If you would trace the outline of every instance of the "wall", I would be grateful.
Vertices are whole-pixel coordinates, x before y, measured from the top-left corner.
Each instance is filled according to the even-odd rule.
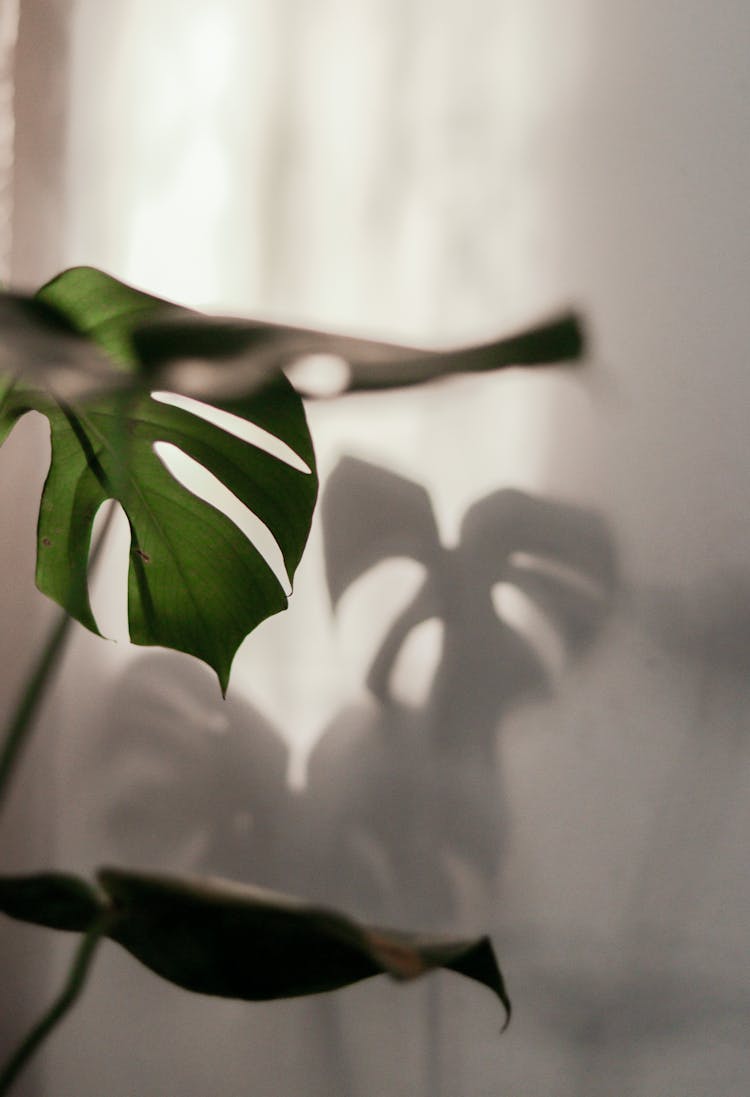
[[[584,1095],[737,1094],[746,1075],[747,725],[747,314],[741,296],[748,263],[747,8],[739,3],[577,1],[452,5],[232,5],[211,6],[114,4],[105,24],[92,4],[77,5],[67,262],[98,262],[157,291],[219,306],[435,341],[479,337],[573,300],[588,316],[592,350],[586,372],[457,382],[436,391],[313,409],[311,419],[329,486],[291,610],[245,644],[226,707],[198,667],[78,636],[69,656],[69,684],[60,691],[58,860],[72,868],[115,859],[218,871],[313,894],[392,923],[491,929],[512,988],[517,1016],[501,1040],[495,1006],[474,987],[446,977],[401,991],[374,981],[336,999],[251,1007],[186,998],[109,948],[88,997],[44,1059],[52,1093],[275,1093]],[[364,524],[380,569],[358,577],[344,565]],[[116,633],[123,623],[111,577],[97,595]],[[200,41],[213,41],[226,64],[200,76]],[[182,229],[177,266],[164,262]],[[158,159],[158,134],[170,135],[169,153]]]

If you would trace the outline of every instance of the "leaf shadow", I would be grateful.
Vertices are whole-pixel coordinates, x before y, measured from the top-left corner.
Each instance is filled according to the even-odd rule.
[[[502,860],[509,824],[497,745],[504,721],[515,705],[552,695],[555,678],[534,628],[500,615],[491,593],[499,582],[520,590],[549,624],[570,666],[594,644],[606,622],[616,592],[617,572],[613,543],[604,519],[591,511],[509,490],[496,491],[468,507],[455,549],[441,544],[430,498],[422,486],[381,468],[345,457],[330,477],[322,502],[327,580],[333,606],[382,560],[404,555],[424,567],[424,579],[408,605],[387,625],[366,673],[367,696],[351,699],[330,719],[309,759],[305,790],[292,790],[288,781],[289,754],[282,732],[251,703],[232,695],[220,703],[210,672],[197,662],[166,651],[134,659],[115,686],[108,714],[89,760],[97,781],[107,788],[99,814],[108,846],[107,858],[134,865],[222,875],[305,896],[382,924],[440,930],[485,924],[489,894]],[[393,691],[394,669],[411,632],[433,616],[443,621],[443,644],[423,706],[405,705]],[[357,1089],[338,1003],[321,999],[311,1016],[320,1031],[331,1081],[347,1078],[348,1093]]]
[[[365,676],[370,698],[346,703],[327,724],[309,759],[306,789],[293,791],[287,780],[289,756],[283,735],[255,706],[235,696],[218,705],[213,681],[200,665],[165,651],[134,660],[115,687],[104,731],[95,745],[94,770],[107,773],[107,798],[101,809],[109,856],[144,867],[170,866],[238,878],[342,906],[359,915],[438,929],[468,913],[498,872],[508,828],[497,746],[504,719],[515,705],[552,694],[555,680],[534,625],[541,614],[570,664],[594,643],[610,611],[616,588],[616,562],[612,540],[603,517],[586,509],[505,489],[473,502],[464,515],[459,542],[453,549],[441,544],[432,504],[424,487],[383,468],[346,456],[331,474],[322,502],[326,573],[333,606],[381,561],[399,555],[423,566],[424,578],[408,605],[388,625]],[[443,643],[424,705],[403,704],[391,690],[394,668],[411,632],[432,617],[443,622]],[[491,597],[498,583],[521,592],[533,610],[527,622],[506,618]]]
[[[645,593],[644,604],[638,608],[649,629],[670,652],[687,661],[701,664],[711,672],[747,681],[750,670],[750,570],[736,568],[725,571],[713,571],[689,591],[673,586],[651,587]]]
[[[117,682],[111,698],[108,719],[91,752],[90,763],[98,775],[106,774],[106,797],[101,806],[101,823],[111,856],[127,864],[157,868],[168,866],[249,880],[268,887],[280,887],[284,881],[280,828],[293,827],[294,797],[286,783],[289,750],[275,727],[253,706],[235,697],[218,699],[214,678],[201,664],[167,651],[135,659]]]
[[[472,503],[463,517],[458,545],[450,549],[442,543],[427,490],[397,473],[345,456],[331,474],[322,499],[327,579],[334,608],[354,585],[382,561],[396,556],[415,560],[424,570],[424,579],[408,604],[389,626],[365,676],[372,703],[342,711],[320,738],[309,763],[309,789],[329,806],[338,862],[348,861],[338,878],[358,881],[347,901],[379,902],[379,917],[410,917],[437,928],[469,911],[496,876],[508,830],[497,739],[509,711],[523,702],[552,695],[555,683],[544,646],[550,630],[567,666],[583,655],[600,634],[615,597],[617,569],[613,542],[604,519],[594,511],[504,488]],[[419,709],[399,702],[392,689],[394,669],[410,635],[425,621],[436,618],[443,623],[443,643],[427,698]],[[505,615],[492,596],[498,585],[521,594],[521,620]]]

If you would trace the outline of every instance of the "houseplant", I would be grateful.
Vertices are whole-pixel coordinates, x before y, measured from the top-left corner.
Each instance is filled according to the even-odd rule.
[[[286,606],[287,595],[259,552],[225,515],[197,498],[172,477],[156,446],[174,445],[215,475],[266,524],[281,549],[290,583],[304,548],[317,493],[314,453],[300,395],[281,371],[303,356],[322,352],[337,355],[347,367],[346,391],[381,389],[423,383],[450,374],[576,358],[581,350],[580,328],[570,314],[505,341],[459,351],[435,353],[288,327],[202,316],[126,286],[100,271],[80,267],[60,274],[31,298],[5,294],[0,307],[9,372],[0,379],[0,442],[26,410],[39,410],[50,420],[52,462],[40,505],[36,584],[65,611],[8,723],[0,759],[0,806],[72,619],[98,632],[88,597],[91,534],[97,511],[107,499],[116,499],[126,514],[131,530],[128,607],[131,641],[193,654],[213,668],[224,693],[237,647],[254,627]],[[444,940],[364,927],[337,913],[226,881],[186,879],[119,868],[100,871],[95,884],[58,872],[0,879],[0,908],[13,917],[82,935],[81,944],[63,992],[0,1074],[0,1094],[7,1093],[25,1062],[78,996],[99,940],[110,936],[157,973],[185,988],[224,997],[256,1000],[327,991],[384,971],[403,980],[442,965],[490,986],[509,1011],[507,994],[489,940]],[[256,425],[297,456],[294,463],[238,439],[204,417],[195,399]]]

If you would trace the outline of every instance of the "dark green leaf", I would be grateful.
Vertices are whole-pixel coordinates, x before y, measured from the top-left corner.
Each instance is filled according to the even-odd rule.
[[[334,910],[313,906],[293,897],[223,879],[170,876],[109,868],[98,871],[99,892],[82,879],[62,873],[0,878],[0,910],[16,919],[53,928],[86,932],[106,914],[106,933],[158,975],[187,990],[219,997],[256,1001],[302,996],[335,990],[382,973],[400,981],[408,981],[439,968],[450,969],[486,986],[501,1000],[509,1020],[511,1005],[489,938],[453,939],[364,926]]]
[[[488,986],[501,1000],[509,1016],[510,1004],[491,944],[486,937],[469,940],[443,939],[362,926],[337,912],[308,905],[290,897],[224,880],[203,880],[107,869],[98,872],[98,882],[111,899],[118,916],[111,936],[153,971],[177,985],[200,993],[247,1000],[264,1000],[312,994],[337,989],[383,972],[398,980],[409,980],[442,966]]]
[[[278,543],[291,582],[307,538],[317,490],[313,449],[300,400],[284,376],[278,373],[248,396],[219,401],[214,406],[249,422],[284,442],[308,466],[306,472],[184,409],[166,404],[146,393],[112,394],[74,403],[23,385],[6,391],[0,415],[0,438],[23,412],[36,408],[48,417],[52,430],[52,460],[41,503],[38,531],[37,585],[85,626],[98,632],[89,601],[87,577],[91,531],[98,508],[109,498],[122,504],[132,531],[127,603],[133,643],[163,646],[193,654],[214,667],[225,690],[232,660],[241,641],[261,620],[287,607],[287,595],[266,560],[230,519],[183,487],[169,472],[153,449],[157,442],[170,443],[209,471],[262,521]],[[65,272],[39,292],[44,304],[118,360],[112,372],[138,364],[131,334],[144,315],[182,311],[86,267]]]
[[[93,886],[84,880],[69,874],[50,872],[26,876],[0,877],[0,911],[16,919],[55,929],[84,932],[93,924],[106,907],[106,902]]]

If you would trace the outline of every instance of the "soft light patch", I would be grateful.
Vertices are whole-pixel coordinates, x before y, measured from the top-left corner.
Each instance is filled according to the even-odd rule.
[[[402,557],[390,557],[381,561],[358,578],[345,591],[337,607],[338,630],[342,639],[338,658],[340,679],[353,688],[358,688],[368,677],[382,644],[401,614],[410,603],[424,580],[425,567],[415,561]]]
[[[505,623],[525,637],[532,645],[551,678],[556,680],[562,672],[564,664],[564,651],[562,641],[546,616],[526,594],[511,583],[499,582],[492,587],[491,596],[496,613]]]
[[[414,708],[421,708],[426,704],[432,687],[442,651],[444,638],[444,623],[436,618],[430,618],[411,630],[401,648],[390,679],[391,690],[394,698],[401,703]]]
[[[346,360],[335,354],[313,354],[300,357],[286,372],[295,389],[304,396],[324,398],[339,395],[348,389],[351,379],[351,369]]]
[[[94,617],[103,636],[124,643],[129,642],[127,600],[127,583],[130,548],[130,528],[125,514],[120,505],[113,500],[108,500],[100,506],[93,524],[88,576],[89,598]],[[100,551],[95,553],[94,548],[99,542],[106,526],[106,533]]]
[[[525,552],[517,551],[510,555],[509,562],[513,567],[522,568],[542,574],[574,589],[583,597],[592,598],[603,598],[603,592],[599,582],[584,573],[579,569],[554,559]]]

